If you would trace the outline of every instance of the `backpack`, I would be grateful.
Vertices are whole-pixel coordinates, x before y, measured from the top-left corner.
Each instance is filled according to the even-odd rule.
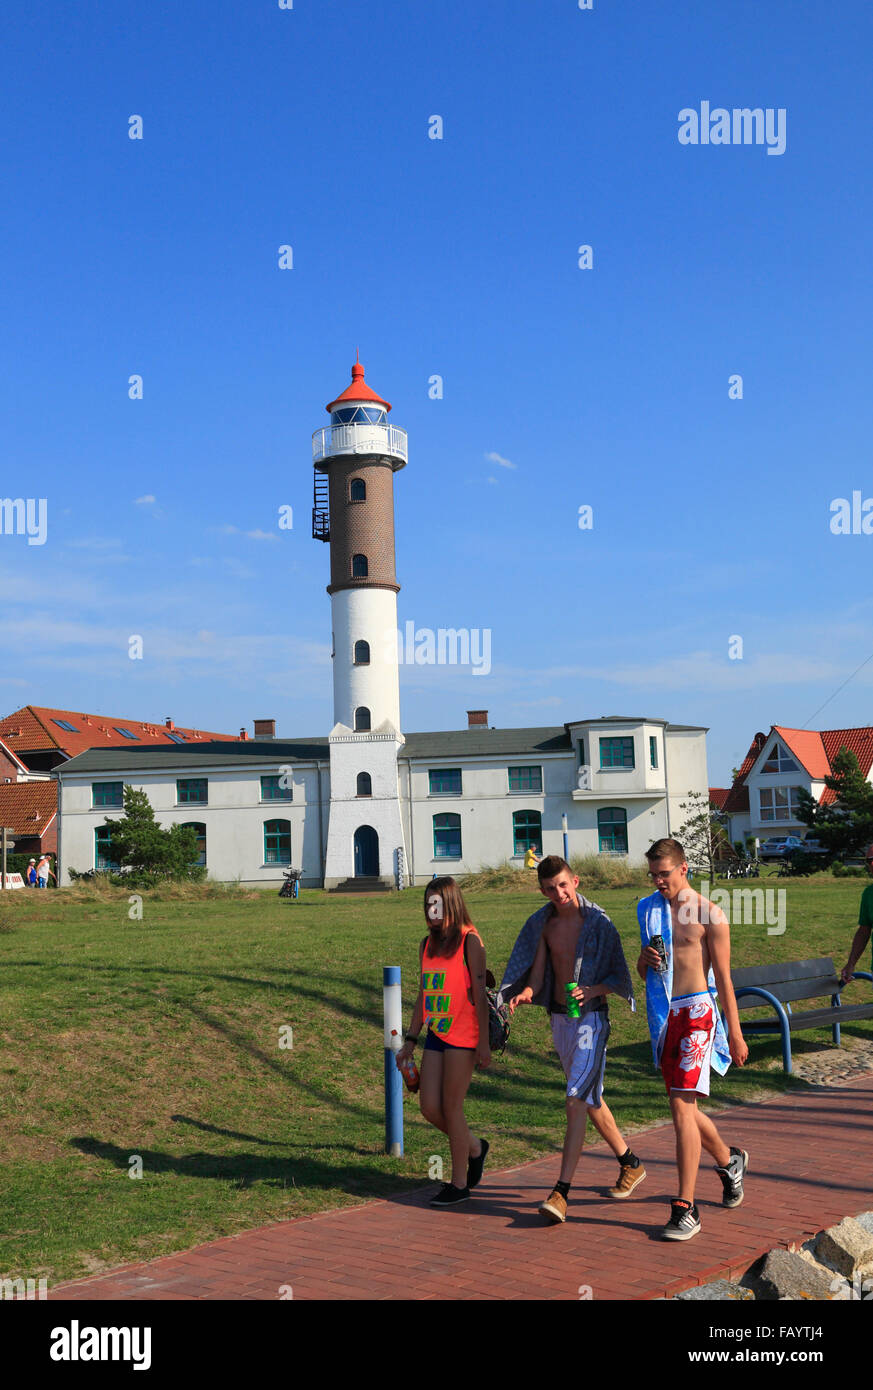
[[[498,1002],[498,995],[495,978],[490,970],[486,968],[486,995],[488,1007],[489,1045],[491,1051],[503,1054],[510,1034],[509,1011],[508,1004]],[[466,951],[469,934],[464,938],[464,961],[468,965]]]

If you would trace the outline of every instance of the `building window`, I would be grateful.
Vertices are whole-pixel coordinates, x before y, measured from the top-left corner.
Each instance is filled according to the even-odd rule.
[[[362,772],[357,775],[357,796],[362,797],[368,797],[372,796],[372,783],[370,773]]]
[[[627,827],[627,813],[621,808],[611,807],[598,810],[598,821],[599,851],[626,854],[628,850]]]
[[[291,845],[290,824],[289,820],[272,820],[264,823],[264,864],[291,864]]]
[[[78,732],[78,729],[69,722],[69,721],[61,719],[52,719],[52,721],[59,727],[67,731]]]
[[[289,801],[293,800],[293,786],[281,785],[286,774],[280,775],[266,775],[260,777],[261,801],[269,801],[276,800]]]
[[[459,814],[453,813],[443,813],[433,817],[434,831],[434,859],[460,859],[462,854],[461,829],[461,819]]]
[[[512,766],[508,768],[509,776],[509,791],[525,791],[542,792],[542,768],[538,766]]]
[[[355,712],[355,731],[359,731],[366,732],[371,730],[371,717],[370,710],[366,707],[358,707]]]
[[[191,863],[202,866],[206,866],[206,827],[204,823],[196,822],[182,823],[182,828],[190,828],[195,831],[197,838],[197,856]]]
[[[796,772],[800,770],[796,761],[786,753],[778,740],[774,745],[766,761],[761,769],[763,773],[773,773]]]
[[[635,768],[634,753],[634,741],[632,737],[609,737],[600,739],[600,763],[601,769],[612,768],[620,768],[631,769]]]
[[[186,737],[181,734],[164,730],[168,739],[176,744],[180,744],[186,742]]]
[[[430,795],[455,795],[460,796],[462,792],[462,773],[460,768],[445,768],[429,770],[429,789]]]
[[[138,736],[131,731],[117,726],[115,726],[115,731],[128,740],[136,741],[140,741]]]
[[[370,647],[368,641],[360,640],[355,642],[354,651],[354,665],[370,665]]]
[[[796,787],[759,788],[760,806],[760,822],[771,821],[798,821],[799,802],[798,795],[802,788]]]
[[[364,480],[359,478],[355,478],[350,481],[349,494],[349,500],[352,502],[361,502],[366,500],[366,484]]]
[[[650,768],[657,771],[658,765],[657,736],[649,736]]]
[[[358,553],[352,557],[352,577],[361,578],[368,577],[368,561],[366,555]]]
[[[98,782],[92,783],[92,807],[123,807],[123,782],[118,782]]]
[[[529,810],[513,812],[513,825],[514,855],[523,854],[531,847],[538,853],[542,853],[542,818],[540,812]]]
[[[208,798],[207,794],[208,780],[204,778],[193,778],[189,779],[177,779],[177,804],[185,804],[192,803],[207,804]]]
[[[120,866],[112,858],[111,854],[110,833],[108,828],[104,826],[95,828],[95,868],[97,872],[118,871]]]

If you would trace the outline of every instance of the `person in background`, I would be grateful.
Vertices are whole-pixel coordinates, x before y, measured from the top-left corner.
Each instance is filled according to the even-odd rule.
[[[840,974],[841,981],[846,984],[852,979],[855,967],[865,948],[873,927],[873,883],[866,886],[862,893],[859,910],[858,927],[853,939],[847,961]],[[865,862],[868,874],[873,874],[873,843],[865,850]]]
[[[35,887],[37,886],[37,882],[36,861],[34,857],[29,860],[26,875],[26,881],[28,886]]]
[[[51,868],[51,862],[49,854],[43,854],[36,868],[37,876],[37,886],[40,888],[47,888],[48,878],[53,877],[57,883],[56,877]]]
[[[524,855],[524,869],[535,869],[540,861],[540,857],[538,856],[534,847],[530,844]]]

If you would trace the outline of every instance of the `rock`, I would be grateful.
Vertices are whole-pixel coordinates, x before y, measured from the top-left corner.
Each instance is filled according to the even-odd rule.
[[[873,1211],[860,1214],[855,1219],[859,1225],[869,1232],[873,1234]]]
[[[797,1253],[777,1249],[770,1252],[764,1259],[757,1273],[749,1280],[758,1298],[768,1300],[831,1300],[844,1285],[844,1281],[835,1275],[833,1271],[815,1265]]]
[[[676,1295],[674,1299],[688,1301],[725,1301],[754,1300],[754,1295],[750,1289],[745,1288],[739,1284],[722,1279],[718,1279],[706,1285],[688,1289]]]
[[[850,1280],[857,1274],[864,1274],[873,1271],[873,1233],[855,1219],[847,1217],[819,1235],[815,1244],[815,1253],[817,1258]]]

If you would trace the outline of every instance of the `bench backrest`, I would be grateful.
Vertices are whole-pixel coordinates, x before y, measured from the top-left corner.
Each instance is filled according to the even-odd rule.
[[[802,961],[784,962],[742,968],[730,971],[734,989],[752,985],[762,987],[783,1003],[817,998],[835,993],[840,986],[833,960],[829,958],[819,958]],[[767,1003],[760,996],[748,995],[737,1000],[739,1009],[759,1007]]]

